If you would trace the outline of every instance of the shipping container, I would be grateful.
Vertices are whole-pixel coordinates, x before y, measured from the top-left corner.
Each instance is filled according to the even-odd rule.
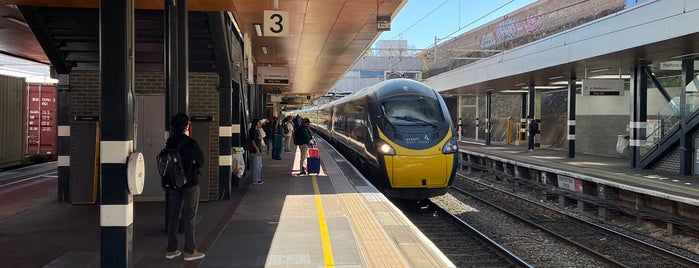
[[[25,112],[26,84],[24,78],[19,78],[0,75],[0,168],[4,168],[23,164],[25,160],[26,147],[25,126]]]
[[[27,155],[40,156],[49,156],[57,154],[57,94],[55,85],[51,84],[28,83],[27,88],[27,101],[26,105],[27,109],[27,128],[27,142]]]

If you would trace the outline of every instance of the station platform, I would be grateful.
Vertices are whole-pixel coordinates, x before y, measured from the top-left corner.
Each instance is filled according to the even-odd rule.
[[[372,186],[336,151],[320,142],[322,170],[319,175],[297,176],[299,152],[282,152],[282,160],[273,160],[270,154],[263,157],[263,184],[251,184],[248,176],[244,177],[239,186],[232,191],[232,200],[200,202],[197,220],[196,238],[199,251],[206,253],[206,257],[197,261],[185,262],[181,256],[172,260],[165,259],[166,236],[164,230],[165,202],[136,202],[134,210],[133,254],[135,267],[455,267],[448,259],[380,193]],[[6,213],[0,216],[0,245],[4,249],[0,261],[4,267],[99,267],[100,243],[99,205],[74,205],[56,202],[55,178],[46,177],[12,191],[0,189],[0,210]]]
[[[565,150],[546,148],[537,148],[532,151],[528,151],[526,145],[516,145],[501,143],[495,143],[486,146],[482,142],[462,140],[459,145],[463,160],[465,155],[473,155],[511,164],[517,166],[535,169],[544,172],[550,172],[609,186],[628,191],[687,204],[693,206],[699,206],[699,176],[689,176],[655,170],[632,168],[629,159],[621,157],[576,153],[573,158],[569,158]]]

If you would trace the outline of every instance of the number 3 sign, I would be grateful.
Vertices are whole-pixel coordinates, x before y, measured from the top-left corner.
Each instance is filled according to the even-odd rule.
[[[288,37],[289,35],[288,11],[268,10],[264,10],[264,31],[263,35],[267,37]]]

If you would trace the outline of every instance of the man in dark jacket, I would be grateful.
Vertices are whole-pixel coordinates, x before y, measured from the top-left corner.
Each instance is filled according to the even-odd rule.
[[[176,234],[178,227],[179,219],[181,213],[184,223],[184,237],[185,241],[183,250],[185,254],[184,261],[190,261],[200,259],[206,255],[196,250],[195,236],[196,222],[196,216],[200,194],[199,177],[200,173],[199,169],[204,166],[204,156],[197,142],[186,134],[189,128],[189,117],[182,113],[178,113],[170,120],[171,136],[166,143],[166,147],[171,148],[180,148],[179,152],[183,162],[183,167],[187,178],[187,182],[182,188],[176,189],[167,189],[168,199],[168,220],[167,228],[168,240],[165,258],[170,259],[174,259],[183,253],[178,248],[178,240]]]
[[[300,132],[293,135],[297,135],[298,144],[301,155],[299,162],[300,172],[299,174],[302,175],[306,174],[305,164],[307,157],[308,146],[311,142],[312,138],[310,127],[310,122],[308,118],[302,119],[302,126],[294,131]]]
[[[528,132],[529,136],[528,139],[528,151],[533,151],[534,147],[535,147],[535,143],[534,139],[535,135],[539,133],[539,123],[530,116],[527,116],[528,128]]]

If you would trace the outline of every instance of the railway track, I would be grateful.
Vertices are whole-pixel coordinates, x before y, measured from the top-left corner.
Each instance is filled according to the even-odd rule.
[[[462,176],[461,180],[451,189],[480,202],[482,202],[533,228],[540,230],[557,240],[576,248],[581,252],[596,259],[600,262],[612,267],[699,267],[699,261],[660,247],[604,227],[596,223],[573,217],[559,211],[519,197],[507,192],[489,186]]]
[[[458,267],[533,267],[497,243],[493,240],[450,213],[444,210],[434,203],[429,202],[424,206],[420,206],[413,202],[394,202],[414,224],[418,228]]]
[[[15,169],[6,171],[0,172],[0,187],[8,186],[25,181],[41,177],[48,176],[56,175],[57,171],[56,162],[48,162],[46,163],[38,164]]]

